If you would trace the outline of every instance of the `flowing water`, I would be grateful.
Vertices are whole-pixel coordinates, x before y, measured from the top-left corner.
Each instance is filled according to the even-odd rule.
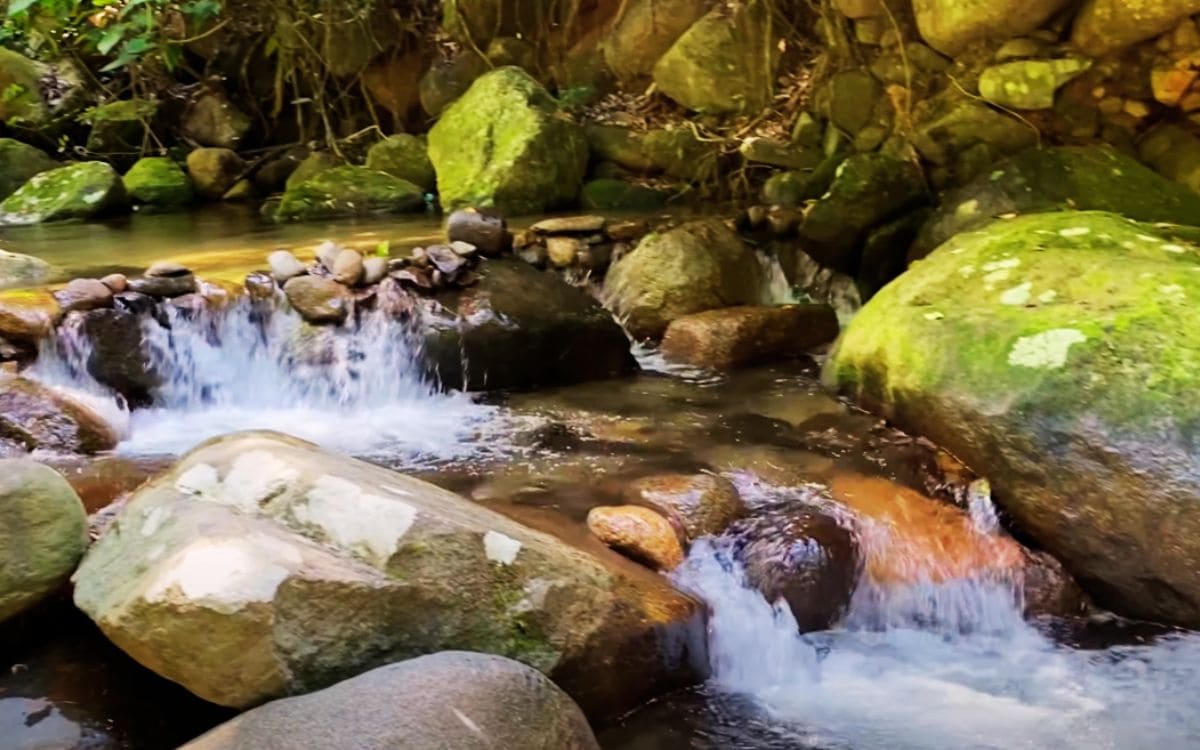
[[[83,373],[88,347],[68,329],[44,348],[33,376],[86,398],[124,430],[118,454],[78,470],[85,473],[101,465],[154,466],[211,436],[239,429],[273,428],[421,476],[523,520],[554,518],[551,526],[580,537],[588,508],[615,502],[628,480],[663,471],[717,470],[734,480],[754,513],[819,506],[852,527],[866,558],[850,608],[832,630],[800,635],[791,610],[749,587],[729,536],[700,540],[673,578],[708,604],[712,677],[704,686],[664,697],[599,733],[607,750],[710,749],[900,750],[1200,748],[1200,719],[1194,694],[1200,687],[1200,637],[1095,617],[1088,621],[1025,621],[1019,577],[978,573],[1011,549],[984,485],[972,485],[961,510],[950,510],[909,489],[876,493],[878,487],[928,489],[930,450],[821,393],[811,365],[763,368],[726,377],[667,366],[650,351],[638,352],[646,373],[631,379],[487,399],[437,391],[416,366],[413,339],[401,329],[367,317],[357,329],[315,334],[291,315],[260,316],[246,303],[204,315],[175,310],[145,328],[162,381],[149,408],[131,411]],[[227,716],[129,662],[65,604],[0,631],[0,748],[118,748],[146,750],[173,746]],[[251,269],[280,234],[252,237],[255,256],[230,252],[221,263]],[[52,259],[76,269],[97,267],[68,254]],[[775,278],[772,295],[778,300],[792,293]],[[365,241],[399,229],[380,225]],[[208,258],[218,237],[201,240]]]

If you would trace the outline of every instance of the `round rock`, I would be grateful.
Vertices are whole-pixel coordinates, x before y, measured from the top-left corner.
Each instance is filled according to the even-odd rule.
[[[301,276],[290,279],[284,286],[284,291],[293,308],[307,321],[314,324],[331,323],[341,323],[348,316],[350,301],[345,287],[333,280],[310,276]]]
[[[271,253],[267,259],[272,277],[278,283],[282,284],[292,278],[302,275],[306,272],[305,266],[288,250],[278,250]]]
[[[670,474],[642,478],[628,486],[624,494],[626,502],[651,508],[670,518],[683,529],[692,540],[702,536],[720,534],[733,522],[745,514],[745,507],[735,486],[725,478],[709,474]]]
[[[477,247],[482,254],[489,256],[497,256],[511,248],[511,239],[505,219],[499,216],[483,213],[475,209],[461,209],[453,212],[447,220],[447,238],[451,243],[458,241],[469,243]]]
[[[357,251],[350,249],[343,249],[335,257],[331,269],[334,279],[340,283],[350,286],[358,284],[362,277],[364,268],[362,255]]]
[[[643,507],[627,505],[623,506],[603,506],[594,508],[588,513],[587,522],[588,528],[603,542],[614,549],[657,570],[672,570],[683,561],[684,553],[678,532],[667,518],[653,510]]]

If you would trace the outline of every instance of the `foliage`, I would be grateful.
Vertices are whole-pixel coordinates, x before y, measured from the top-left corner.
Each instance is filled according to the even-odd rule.
[[[25,47],[34,52],[44,52],[55,55],[71,51],[86,57],[100,58],[105,63],[98,69],[102,72],[114,72],[144,61],[155,60],[171,71],[181,63],[184,43],[182,29],[203,27],[221,12],[220,0],[191,0],[181,3],[170,0],[9,0],[6,13],[0,27],[0,44]]]

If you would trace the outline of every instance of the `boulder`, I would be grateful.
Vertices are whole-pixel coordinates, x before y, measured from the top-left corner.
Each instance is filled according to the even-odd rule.
[[[666,516],[646,507],[628,505],[624,506],[601,506],[592,508],[587,515],[587,527],[598,539],[613,549],[658,571],[671,571],[682,563],[684,556],[681,533]]]
[[[5,520],[0,526],[0,623],[28,608],[57,590],[70,576],[87,545],[87,516],[80,499],[61,475],[45,465],[24,459],[0,459],[0,514]]]
[[[660,129],[637,131],[625,127],[592,123],[586,126],[585,133],[593,158],[598,161],[608,161],[632,172],[654,175],[663,173],[680,179],[694,180],[712,171],[716,164],[716,152],[708,145],[699,140],[690,128]]]
[[[31,256],[0,250],[0,289],[11,287],[29,287],[44,283],[48,281],[57,274],[56,269],[44,260]],[[0,302],[0,321],[4,317],[3,303]],[[3,332],[3,324],[0,322],[0,336]],[[1,296],[0,301],[9,299]]]
[[[283,287],[289,303],[308,323],[319,324],[339,324],[344,321],[349,313],[351,300],[348,290],[343,285],[332,279],[313,276],[297,276],[288,280]]]
[[[120,440],[114,428],[87,406],[69,396],[24,378],[0,376],[0,445],[6,444],[25,451],[39,450],[57,452],[93,454],[114,449]]]
[[[979,93],[988,102],[1005,108],[1023,110],[1046,110],[1054,108],[1057,90],[1091,68],[1091,60],[1070,57],[1050,60],[1022,60],[1002,63],[988,67],[981,73],[979,81]]]
[[[150,350],[143,333],[143,316],[125,309],[99,309],[72,316],[64,324],[78,326],[78,332],[90,343],[91,349],[86,362],[87,371],[96,381],[122,395],[131,405],[143,405],[150,402],[152,393],[163,381],[153,362]],[[117,296],[138,303],[150,302],[146,297],[132,293]]]
[[[691,659],[704,659],[702,607],[655,577],[616,574],[590,555],[436,486],[275,433],[250,432],[206,442],[135,493],[87,555],[74,578],[76,603],[112,641],[147,667],[217,704],[244,708],[285,695],[317,690],[375,667],[426,653],[458,648],[511,657],[546,673],[593,716],[606,717],[633,707],[657,692],[694,680]],[[613,654],[621,654],[621,670],[614,670]],[[634,684],[626,678],[632,668],[640,676]]]
[[[285,180],[285,189],[288,190],[296,188],[321,173],[325,171],[341,165],[342,163],[337,157],[327,151],[318,151],[310,154],[300,161]]]
[[[1200,351],[1194,316],[1200,249],[1177,235],[1197,236],[1197,229],[1156,227],[1104,213],[1063,211],[999,221],[951,240],[877,294],[845,330],[826,372],[830,383],[910,431],[934,440],[991,480],[995,498],[1024,534],[1059,559],[1100,604],[1127,615],[1194,627],[1200,623],[1200,586],[1190,572],[1200,565],[1200,527],[1195,452],[1190,430],[1200,411],[1194,379]]]
[[[350,286],[358,284],[364,273],[364,262],[362,254],[355,250],[347,248],[338,253],[334,260],[331,270],[335,281]]]
[[[475,750],[506,748],[529,750],[600,750],[580,708],[544,675],[519,662],[486,654],[446,651],[376,668],[311,694],[278,700],[240,715],[181,748],[185,750],[281,750],[303,747],[307,750],[341,750],[349,745],[358,750],[429,750],[436,747]]]
[[[14,192],[35,175],[59,167],[57,162],[39,149],[11,138],[0,138],[0,201],[2,201]]]
[[[451,56],[435,60],[420,80],[418,86],[418,94],[421,105],[427,115],[437,117],[452,103],[466,93],[476,79],[488,72],[491,67],[486,60],[471,50],[465,50]]]
[[[273,280],[282,285],[292,278],[303,275],[307,272],[306,266],[288,250],[277,250],[268,255],[267,261]]]
[[[252,125],[251,119],[231,102],[224,94],[218,91],[204,91],[188,107],[183,116],[181,127],[183,135],[200,146],[230,149],[236,149],[248,133]]]
[[[634,337],[641,339],[659,339],[672,320],[693,313],[732,305],[755,304],[761,297],[762,272],[755,253],[731,230],[716,219],[688,222],[666,232],[649,234],[641,240],[636,248],[612,266],[606,276],[603,294],[607,305]]]
[[[748,162],[796,170],[811,170],[818,166],[825,158],[823,151],[816,147],[809,147],[771,138],[753,136],[743,140],[739,147],[739,153]]]
[[[944,54],[954,56],[975,42],[987,40],[1005,40],[1024,35],[1035,30],[1067,4],[1067,0],[914,0],[913,6],[919,31],[928,44]]]
[[[446,225],[447,238],[451,243],[464,242],[475,247],[483,254],[490,257],[498,256],[510,249],[512,245],[512,238],[507,228],[507,222],[503,217],[493,212],[483,211],[472,208],[456,210],[448,217]]]
[[[746,514],[746,509],[735,486],[728,480],[715,474],[666,474],[646,477],[635,481],[625,488],[623,498],[628,504],[645,506],[654,510],[671,520],[673,526],[683,530],[688,541],[705,536],[720,534],[734,521]]]
[[[95,219],[117,212],[125,207],[124,187],[120,177],[111,166],[103,162],[81,162],[39,173],[33,177],[14,193],[0,203],[0,225],[17,225],[66,220]]]
[[[774,508],[773,510],[736,522],[727,533],[734,542],[735,558],[742,563],[748,584],[761,591],[769,602],[783,601],[789,607],[801,633],[825,630],[837,623],[848,608],[859,577],[859,552],[852,533],[832,517],[814,508]]]
[[[53,293],[63,314],[68,314],[72,312],[98,309],[113,306],[113,291],[100,280],[83,278],[78,278],[70,281],[61,289]]]
[[[588,210],[615,211],[652,211],[664,206],[671,197],[669,192],[655,188],[645,186],[619,179],[602,178],[587,182],[581,190],[580,199],[581,207]]]
[[[93,109],[85,118],[92,124],[86,144],[87,150],[95,154],[119,156],[144,152],[150,130],[159,108],[158,101],[136,98],[107,103]]]
[[[424,191],[415,184],[390,174],[359,166],[339,166],[321,171],[304,182],[293,184],[291,180],[275,213],[276,221],[297,221],[417,211],[424,207]]]
[[[623,7],[602,45],[604,61],[618,80],[628,83],[636,83],[649,77],[658,61],[688,28],[701,19],[714,5],[710,0],[630,0]]]
[[[968,152],[983,147],[998,157],[1018,152],[1038,144],[1038,132],[1014,117],[973,99],[966,99],[956,94],[939,97],[929,101],[918,115],[919,119],[913,138],[913,144],[923,158],[939,166],[956,167],[959,160]],[[977,173],[966,175],[966,180],[975,177]]]
[[[749,0],[734,6],[718,5],[684,32],[654,66],[653,80],[662,93],[689,109],[706,113],[755,113],[769,104],[773,96],[778,52],[770,5],[764,0]]]
[[[851,156],[838,167],[828,192],[810,206],[799,229],[799,235],[806,252],[822,264],[840,271],[854,272],[857,268],[863,242],[871,229],[888,221],[925,200],[926,192],[923,171],[913,161],[896,159],[880,153],[867,153]]]
[[[246,163],[233,151],[226,148],[198,148],[189,153],[186,160],[187,170],[197,191],[204,197],[214,200],[219,199],[241,178],[246,169]]]
[[[139,160],[132,166],[123,178],[125,190],[133,202],[157,207],[170,208],[186,205],[194,199],[194,191],[190,179],[178,163],[167,157],[147,157]]]
[[[683,316],[670,322],[663,337],[661,351],[668,360],[705,368],[725,370],[757,362],[798,357],[834,340],[839,332],[838,318],[831,306],[820,304],[773,306],[741,306],[706,311]]]
[[[857,135],[875,120],[876,108],[884,93],[883,87],[877,79],[865,70],[849,70],[834,75],[830,79],[824,93],[828,98],[828,115],[831,123],[852,136]]]
[[[571,203],[577,197],[587,165],[587,148],[581,128],[559,114],[556,102],[540,84],[519,68],[505,66],[480,77],[462,97],[447,108],[429,134],[429,156],[435,168],[442,207],[449,209],[464,206],[491,207],[508,214],[532,214]]]
[[[1200,12],[1200,0],[1086,0],[1076,17],[1071,38],[1073,44],[1088,55],[1103,56],[1123,49],[1171,30],[1180,20]]]
[[[1189,130],[1177,124],[1167,123],[1155,127],[1144,134],[1138,143],[1138,155],[1140,160],[1168,179],[1186,186],[1193,192],[1200,194],[1200,139]]]
[[[1108,211],[1141,221],[1200,225],[1200,196],[1160,176],[1135,160],[1110,148],[1090,146],[1031,149],[996,164],[990,172],[946,196],[921,230],[910,253],[912,259],[923,257],[941,244],[961,233],[982,227],[1001,216],[1071,209]]]
[[[762,190],[762,200],[768,205],[774,206],[797,207],[809,201],[816,200],[826,193],[843,159],[839,155],[824,160],[817,168],[809,171],[787,171],[775,173],[764,182]]]
[[[472,390],[525,389],[616,377],[636,369],[627,338],[608,313],[583,290],[570,286],[553,273],[539,271],[517,258],[487,261],[478,265],[479,282],[465,289],[439,292],[421,316],[425,368],[446,388]]]
[[[397,134],[389,137],[373,145],[368,151],[366,161],[366,168],[387,173],[416,185],[426,192],[433,192],[436,188],[436,175],[432,164],[429,159],[427,145],[423,138],[409,134]]]
[[[14,128],[45,128],[76,113],[83,100],[86,87],[78,69],[72,63],[65,61],[46,63],[35,61],[7,48],[0,48],[0,101],[0,121]]]

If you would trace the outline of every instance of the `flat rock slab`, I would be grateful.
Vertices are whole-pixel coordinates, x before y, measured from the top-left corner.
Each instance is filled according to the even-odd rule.
[[[685,316],[674,321],[668,326],[662,344],[662,354],[671,361],[714,369],[729,369],[755,362],[801,356],[815,347],[834,341],[840,328],[833,308],[826,305],[788,305],[784,306],[741,306],[708,311]]]

